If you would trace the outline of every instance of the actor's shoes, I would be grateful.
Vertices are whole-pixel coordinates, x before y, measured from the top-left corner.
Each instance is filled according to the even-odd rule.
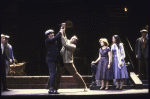
[[[123,88],[119,88],[119,90],[123,90]]]
[[[101,86],[100,90],[105,90],[105,87],[102,88]]]
[[[105,88],[105,90],[109,90],[109,88]]]
[[[118,87],[114,90],[119,90],[119,87]]]
[[[56,91],[58,90],[54,90],[53,94],[60,94]]]
[[[51,87],[48,93],[51,94],[55,93],[54,92],[54,89],[52,88]]]
[[[4,91],[12,91],[7,88],[5,89],[2,90]]]
[[[85,93],[86,92],[88,91],[87,86],[84,88]]]

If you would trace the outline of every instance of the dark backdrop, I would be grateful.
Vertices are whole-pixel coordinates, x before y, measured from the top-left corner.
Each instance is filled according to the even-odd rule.
[[[23,61],[27,62],[26,67],[26,71],[27,75],[48,75],[48,68],[45,61],[46,54],[45,41],[45,36],[44,34],[46,30],[51,28],[55,30],[55,35],[61,27],[57,25],[68,20],[72,21],[73,25],[73,28],[65,29],[69,39],[74,34],[78,36],[79,40],[77,47],[81,49],[78,54],[74,54],[77,59],[75,59],[75,64],[79,72],[83,75],[91,74],[90,71],[90,64],[92,60],[96,60],[98,56],[98,52],[100,47],[99,39],[103,37],[107,38],[111,46],[111,40],[112,36],[116,34],[120,36],[121,39],[125,46],[126,51],[128,51],[133,62],[135,67],[137,67],[137,61],[133,50],[132,52],[127,41],[126,36],[129,40],[134,51],[135,50],[135,42],[137,38],[141,36],[139,31],[148,23],[148,2],[138,2],[131,4],[128,2],[125,4],[118,4],[118,2],[101,2],[98,0],[3,0],[1,4],[1,32],[10,36],[9,43],[13,46],[14,56],[19,62]],[[129,61],[129,57],[126,52],[126,61]],[[124,11],[124,7],[128,8],[127,12]],[[61,46],[59,43],[59,50]]]

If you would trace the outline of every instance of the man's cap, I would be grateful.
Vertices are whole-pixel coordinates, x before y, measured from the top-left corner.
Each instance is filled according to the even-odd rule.
[[[6,35],[5,34],[5,38],[10,38],[10,36]]]
[[[143,29],[139,32],[142,33],[144,32],[147,33],[149,32],[145,29]]]
[[[5,35],[3,34],[1,34],[1,37],[5,37]]]
[[[46,35],[49,33],[54,33],[54,30],[50,29],[46,31],[45,34]]]

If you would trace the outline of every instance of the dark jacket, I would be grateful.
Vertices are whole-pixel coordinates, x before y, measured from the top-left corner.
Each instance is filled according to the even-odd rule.
[[[57,40],[60,38],[61,33],[59,31],[59,34],[58,32],[54,38],[48,38],[45,40],[45,44],[47,48],[48,52],[47,51],[46,61],[56,61],[59,53],[58,52]]]
[[[5,60],[9,60],[8,61],[10,60],[9,56],[8,58],[5,52],[5,48],[4,46],[4,51],[2,55],[2,48],[1,51],[1,66],[4,67],[5,67]]]
[[[135,51],[136,58],[141,58],[141,46],[142,42],[141,44],[141,38],[139,38],[136,40]],[[148,43],[149,39],[146,40],[146,41],[144,54],[144,58],[148,58],[148,46],[149,44]]]

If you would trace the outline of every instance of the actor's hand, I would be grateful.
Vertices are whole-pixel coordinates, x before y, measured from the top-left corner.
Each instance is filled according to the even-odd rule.
[[[107,69],[110,69],[110,65],[109,64]]]
[[[121,62],[119,62],[119,66],[122,66],[124,64]]]
[[[14,63],[12,64],[14,65],[13,68],[15,68],[16,64]]]
[[[61,34],[63,35],[64,31],[64,29],[60,29]]]
[[[61,26],[63,29],[65,27],[66,23],[62,23]]]
[[[12,59],[8,60],[11,62],[9,63],[12,63]]]
[[[91,64],[95,64],[97,62],[93,61],[92,60]]]
[[[136,59],[138,59],[137,56],[136,54]]]

